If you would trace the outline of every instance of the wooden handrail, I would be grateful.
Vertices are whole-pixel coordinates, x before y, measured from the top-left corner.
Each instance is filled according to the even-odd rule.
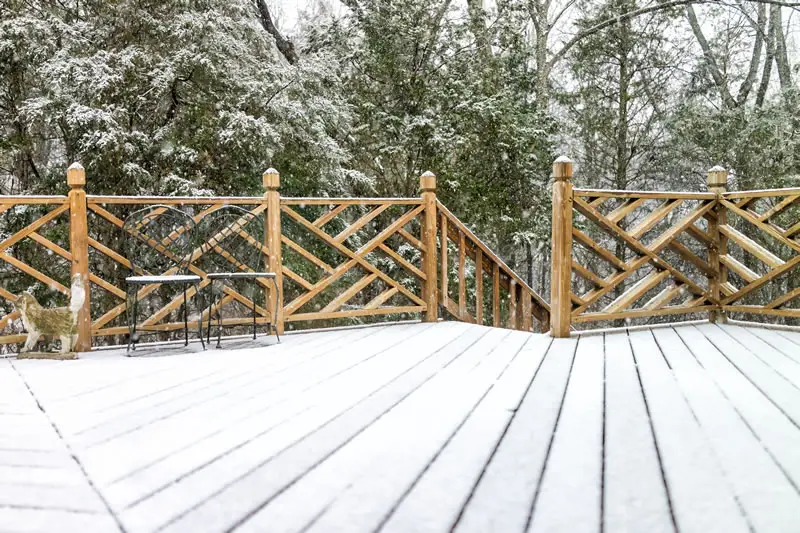
[[[440,303],[450,314],[461,320],[476,322],[477,318],[468,313],[466,309],[465,276],[463,265],[467,255],[478,264],[482,264],[483,271],[493,278],[492,323],[496,326],[506,323],[513,329],[531,330],[534,316],[540,323],[540,328],[546,331],[549,327],[550,305],[537,293],[441,202],[437,200],[437,208],[443,218],[447,223],[444,229],[448,235],[441,234],[440,239],[444,244],[446,237],[455,242],[459,251],[458,264],[458,277],[459,291],[458,302],[452,302],[447,294],[448,286],[446,273],[447,255],[442,261],[440,276],[442,285]],[[509,293],[509,299],[514,301],[514,306],[509,305],[508,315],[512,318],[505,321],[499,318],[500,302],[500,294],[499,289],[501,285]],[[483,281],[478,282],[476,277],[476,294],[483,296]],[[484,312],[481,308],[481,319]]]

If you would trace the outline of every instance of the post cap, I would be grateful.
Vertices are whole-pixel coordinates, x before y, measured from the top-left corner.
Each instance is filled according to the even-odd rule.
[[[68,185],[72,188],[78,188],[84,186],[86,182],[85,175],[85,169],[79,162],[75,162],[68,167],[67,174],[67,181]]]
[[[707,175],[707,184],[710,189],[727,188],[728,172],[724,167],[717,165],[708,170]]]
[[[264,188],[269,189],[278,189],[280,185],[280,176],[278,171],[274,168],[270,168],[265,171],[262,177],[263,184]]]
[[[553,176],[556,181],[565,181],[570,180],[573,176],[573,161],[566,156],[562,155],[555,160],[553,164]]]
[[[431,191],[435,191],[436,187],[436,177],[431,171],[427,171],[420,176],[420,190],[424,192]]]

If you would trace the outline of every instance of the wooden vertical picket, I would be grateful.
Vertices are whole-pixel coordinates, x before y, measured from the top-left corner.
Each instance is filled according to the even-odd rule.
[[[91,336],[90,289],[89,275],[87,201],[84,187],[86,182],[84,167],[78,163],[74,163],[67,169],[67,183],[70,188],[68,199],[70,207],[70,251],[72,260],[71,269],[71,277],[80,276],[85,293],[85,299],[78,316],[76,351],[81,352],[90,351],[92,346]]]
[[[425,248],[423,256],[423,267],[426,278],[423,283],[422,299],[425,301],[426,307],[424,322],[436,322],[438,318],[437,285],[437,259],[436,255],[437,245],[437,214],[436,189],[436,176],[430,172],[426,172],[420,176],[420,187],[424,208],[424,215],[422,227],[422,240]],[[447,234],[442,232],[441,238],[442,246],[447,247]]]
[[[269,254],[269,271],[275,273],[278,290],[273,287],[269,289],[267,307],[269,312],[273,314],[277,301],[277,316],[272,318],[280,334],[284,334],[284,316],[282,296],[283,279],[282,270],[282,254],[280,214],[281,210],[279,189],[280,185],[280,174],[273,168],[269,168],[263,175],[262,179],[265,190],[265,200],[267,204],[267,214],[265,221],[266,246]]]
[[[553,164],[553,175],[552,222],[551,305],[551,335],[560,338],[568,337],[570,329],[571,299],[572,229],[572,217],[573,201],[572,186],[573,164],[571,160],[561,155]]]

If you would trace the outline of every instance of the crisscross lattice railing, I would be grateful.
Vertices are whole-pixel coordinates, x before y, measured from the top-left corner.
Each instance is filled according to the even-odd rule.
[[[800,243],[796,239],[800,232],[800,189],[790,189],[748,192],[725,192],[727,172],[717,166],[709,172],[709,192],[648,192],[572,189],[572,162],[561,158],[554,164],[552,294],[552,332],[558,336],[566,336],[573,324],[601,321],[622,321],[678,314],[708,313],[711,321],[732,314],[753,314],[800,318],[796,301],[800,293]]]
[[[187,290],[192,328],[208,320],[211,307],[221,312],[223,326],[250,326],[254,307],[257,323],[274,322],[282,333],[284,325],[325,327],[390,319],[439,319],[439,307],[455,319],[527,330],[547,328],[549,307],[532,289],[435,198],[435,176],[427,172],[420,179],[422,193],[420,198],[280,198],[278,173],[271,169],[263,175],[265,194],[261,197],[142,197],[86,196],[84,170],[77,164],[68,171],[69,197],[0,197],[0,217],[6,211],[6,228],[14,230],[0,240],[0,261],[18,282],[0,292],[5,304],[0,345],[22,341],[20,320],[10,307],[16,293],[38,283],[37,294],[43,303],[64,304],[69,295],[67,279],[77,274],[84,277],[89,295],[79,318],[79,349],[90,349],[92,337],[103,343],[120,343],[127,334],[125,277],[132,271],[125,244],[138,230],[124,223],[132,211],[157,204],[182,208],[198,226],[207,216],[228,205],[236,205],[255,215],[264,215],[265,230],[257,236],[234,221],[219,230],[219,236],[233,233],[256,253],[262,253],[270,271],[276,273],[277,292],[267,280],[257,280],[258,287],[230,280],[208,302],[208,265],[223,264],[234,271],[250,269],[209,236],[207,243],[197,241],[187,257],[175,257],[164,244],[182,232],[180,227],[164,237],[165,242],[145,242],[156,258],[167,264],[188,263],[188,271],[201,277],[199,292],[192,286]],[[138,288],[139,311],[146,316],[136,330],[158,334],[163,341],[184,327],[181,319],[182,289],[152,283]],[[155,208],[149,216],[156,225],[165,208]],[[34,249],[28,262],[24,245]],[[53,299],[51,288],[64,295]],[[455,300],[449,293],[456,286]]]

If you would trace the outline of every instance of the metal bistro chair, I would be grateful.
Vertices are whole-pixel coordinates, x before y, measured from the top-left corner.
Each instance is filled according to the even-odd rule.
[[[193,250],[195,223],[192,217],[181,210],[165,205],[153,205],[133,212],[125,220],[123,226],[126,242],[126,255],[131,264],[132,275],[125,279],[127,296],[126,305],[129,332],[128,351],[135,350],[138,340],[137,327],[138,293],[143,286],[155,284],[164,285],[183,285],[183,314],[185,345],[188,345],[188,319],[187,286],[194,285],[200,299],[199,285],[201,280],[200,276],[188,274],[188,269]],[[198,333],[204,349],[202,330],[202,320],[198,318]],[[203,308],[201,301],[199,308]]]
[[[221,281],[223,288],[226,281],[242,280],[249,281],[252,288],[251,300],[253,320],[252,325],[253,339],[256,339],[257,325],[257,317],[256,290],[260,280],[266,279],[270,280],[275,291],[279,291],[275,273],[267,271],[266,266],[264,217],[237,206],[227,205],[207,215],[199,222],[197,233],[201,252],[200,265],[208,273],[210,297],[210,306],[208,318],[207,341],[210,345],[212,313],[216,312],[217,324],[217,348],[221,347],[222,322],[220,305],[215,305],[215,289],[217,281]],[[267,323],[267,335],[271,330],[281,342],[274,320]],[[277,316],[279,299],[275,297],[275,307],[271,317]],[[224,298],[224,288],[219,297]]]

